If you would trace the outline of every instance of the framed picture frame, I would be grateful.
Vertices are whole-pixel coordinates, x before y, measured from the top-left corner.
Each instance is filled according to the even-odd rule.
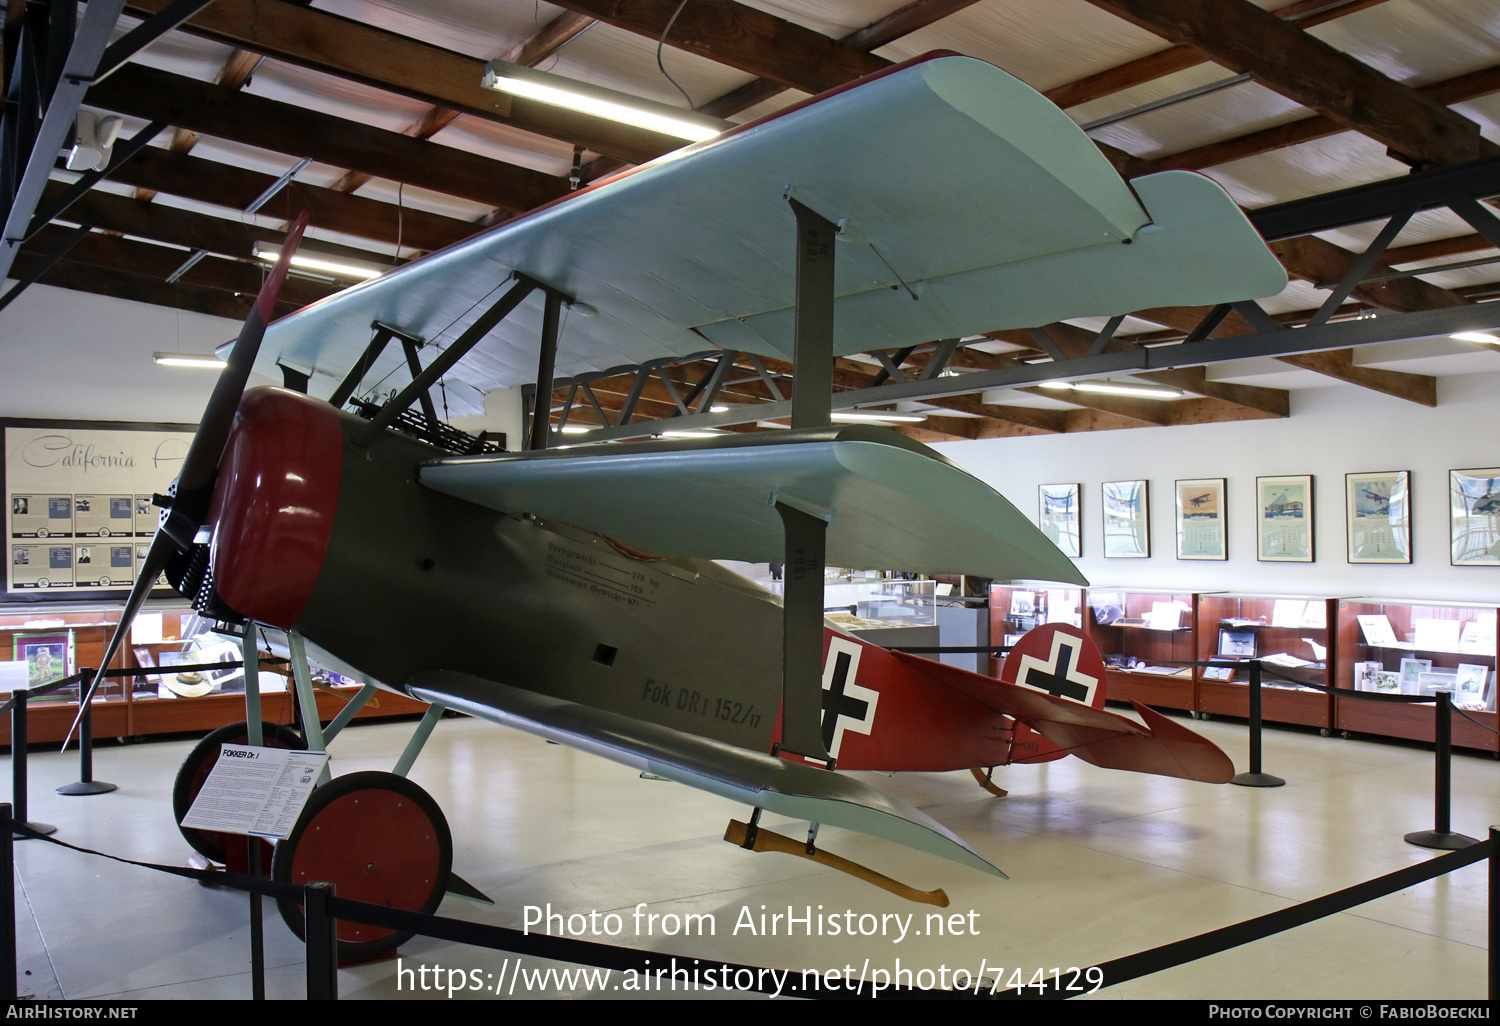
[[[1217,656],[1235,658],[1254,658],[1257,654],[1257,636],[1255,631],[1221,628],[1219,632],[1218,649]]]
[[[1354,563],[1412,563],[1411,527],[1410,471],[1346,473],[1347,562]]]
[[[1313,477],[1308,475],[1256,477],[1256,492],[1257,557],[1259,561],[1314,562],[1314,510]]]
[[[1104,482],[1101,486],[1103,508],[1104,554],[1105,558],[1145,558],[1150,556],[1149,531],[1149,505],[1148,482],[1143,480]]]
[[[1450,563],[1454,566],[1500,566],[1500,468],[1450,470],[1449,487],[1450,521]]]
[[[1177,558],[1199,560],[1227,560],[1226,482],[1224,478],[1177,480],[1175,484],[1176,534]]]
[[[1039,486],[1039,527],[1064,555],[1075,558],[1081,557],[1081,483],[1063,483],[1059,484],[1044,484]]]
[[[26,663],[28,688],[36,688],[74,674],[74,640],[71,630],[42,633],[18,633],[13,636],[13,659]],[[64,691],[44,697],[65,697]]]

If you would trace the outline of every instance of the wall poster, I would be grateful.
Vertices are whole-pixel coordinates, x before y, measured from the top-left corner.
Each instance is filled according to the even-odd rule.
[[[1149,558],[1149,519],[1148,486],[1146,480],[1105,482],[1101,485],[1103,508],[1105,557],[1124,558]]]
[[[1311,475],[1296,476],[1256,477],[1256,500],[1258,559],[1262,561],[1293,561],[1310,562],[1314,560],[1313,537],[1313,480]]]
[[[1071,557],[1081,557],[1080,494],[1081,485],[1077,483],[1045,484],[1039,486],[1039,526],[1048,539],[1054,543],[1064,555]]]
[[[1455,566],[1500,565],[1500,468],[1450,471],[1450,520],[1451,564]]]
[[[4,436],[4,478],[8,547],[5,588],[7,598],[94,598],[128,594],[156,528],[159,510],[151,504],[152,493],[165,492],[178,473],[194,433],[193,426],[18,420],[0,420]]]
[[[1366,473],[1346,474],[1347,560],[1351,563],[1411,563],[1410,471]]]
[[[1227,560],[1226,501],[1226,484],[1225,478],[1179,480],[1175,483],[1177,559]]]

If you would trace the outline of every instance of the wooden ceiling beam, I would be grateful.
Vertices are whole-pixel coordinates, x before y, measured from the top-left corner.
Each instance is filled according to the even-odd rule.
[[[181,282],[167,283],[161,279],[64,259],[40,276],[38,284],[241,321],[247,317],[254,302],[254,296],[240,296],[222,290],[199,287]],[[14,276],[21,277],[31,274],[37,257],[24,251],[17,257],[13,270]],[[275,313],[278,317],[294,311],[294,305],[278,302]]]
[[[183,127],[298,158],[308,157],[333,166],[370,172],[380,177],[518,212],[526,210],[567,193],[564,179],[471,154],[464,151],[149,68],[130,63],[88,92],[87,102],[116,112]]]
[[[1346,132],[1350,128],[1336,119],[1321,114],[1157,158],[1157,162],[1162,168],[1196,170],[1218,165]],[[1441,104],[1449,105],[1500,91],[1500,65],[1417,88],[1417,92]]]
[[[243,260],[253,259],[256,242],[281,246],[286,232],[238,220],[216,217],[137,199],[92,190],[56,219],[64,223],[85,224],[108,231]],[[382,265],[391,265],[390,255],[320,241],[311,243],[320,255]],[[64,183],[52,181],[44,188],[43,203],[49,202],[68,190]]]
[[[559,6],[656,41],[671,22],[667,45],[807,92],[818,93],[888,67],[892,62],[732,0],[682,5],[676,0],[559,0]]]
[[[1209,58],[1202,51],[1188,45],[1175,45],[1169,48],[1043,92],[1050,101],[1064,109],[1092,101],[1208,62]],[[1306,29],[1380,4],[1386,0],[1352,0],[1344,5],[1330,6],[1328,0],[1300,0],[1271,13],[1284,20],[1295,20],[1299,28]]]
[[[188,250],[126,239],[100,232],[92,232],[71,248],[63,259],[75,264],[85,264],[165,281],[190,255]],[[188,285],[214,289],[255,297],[270,267],[208,256],[178,279]],[[333,294],[340,288],[296,275],[288,276],[281,294],[290,309],[296,309]],[[55,224],[44,227],[23,245],[22,251],[34,257],[50,253],[71,231]]]
[[[1278,357],[1279,361],[1398,398],[1430,407],[1437,406],[1435,377],[1425,375],[1358,366],[1354,363],[1354,352],[1350,349],[1337,350]]]
[[[1453,111],[1244,0],[1088,0],[1096,6],[1175,43],[1194,47],[1234,71],[1254,73],[1259,83],[1311,109],[1378,140],[1413,164],[1445,164],[1476,158],[1497,150],[1483,139],[1476,124]]]
[[[869,52],[911,33],[975,3],[978,0],[915,0],[883,18],[843,37],[839,43]],[[728,118],[763,102],[785,91],[788,86],[771,78],[761,77],[697,108],[699,112],[721,118]]]
[[[294,181],[264,209],[266,213],[278,212],[288,220],[304,207],[310,209],[312,226],[394,246],[400,237],[404,246],[430,251],[438,249],[483,230],[481,225],[413,208],[400,209],[392,204],[300,183]],[[146,147],[111,173],[111,180],[237,211],[242,211],[277,181],[275,176],[197,157]]]
[[[681,140],[533,100],[509,96],[480,86],[486,62],[303,5],[257,0],[217,0],[181,26],[183,30],[327,74],[339,76],[562,141],[633,162],[641,162],[681,146]],[[131,0],[126,11],[141,17],[167,7],[171,0]]]
[[[563,12],[505,58],[515,63],[532,66],[547,58],[595,22],[591,19],[569,12]],[[419,139],[429,139],[458,119],[462,113],[449,107],[433,106],[401,133]],[[373,177],[365,172],[349,171],[331,187],[334,191],[353,192]]]

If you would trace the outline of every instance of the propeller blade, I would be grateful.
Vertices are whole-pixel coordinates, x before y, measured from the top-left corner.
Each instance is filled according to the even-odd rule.
[[[119,621],[106,646],[97,671],[62,746],[65,750],[141,608],[173,553],[189,549],[208,509],[213,483],[239,404],[294,254],[310,218],[305,209],[290,226],[279,260],[263,284],[212,393],[175,485],[175,497],[156,533]]]

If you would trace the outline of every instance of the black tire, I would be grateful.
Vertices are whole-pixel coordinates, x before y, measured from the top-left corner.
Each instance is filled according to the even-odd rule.
[[[200,740],[184,761],[178,772],[173,788],[173,807],[174,817],[185,840],[199,853],[214,862],[224,864],[226,857],[225,846],[229,838],[239,836],[185,827],[181,825],[219,753],[222,743],[248,745],[248,728],[245,720],[215,729]],[[263,721],[263,747],[301,750],[306,748],[306,740],[288,726]]]
[[[435,912],[446,892],[452,864],[452,836],[440,807],[422,788],[401,776],[386,772],[364,771],[340,776],[314,790],[291,833],[276,844],[271,865],[274,880],[300,885],[321,881],[333,882],[338,896],[429,915]],[[341,920],[338,924],[338,951],[340,959],[355,961],[374,958],[398,947],[413,935]],[[304,938],[304,909],[296,899],[280,898],[277,905],[288,926],[299,939]]]

